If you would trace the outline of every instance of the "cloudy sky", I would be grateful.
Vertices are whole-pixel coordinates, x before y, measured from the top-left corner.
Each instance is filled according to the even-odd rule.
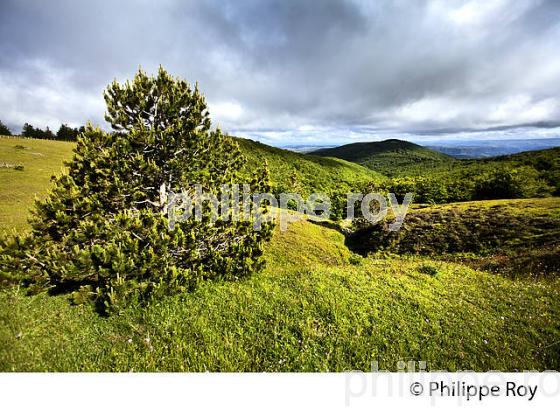
[[[102,91],[110,81],[131,78],[139,66],[154,73],[160,63],[169,71],[199,85],[207,97],[213,121],[228,132],[278,145],[339,143],[400,137],[415,140],[432,140],[436,138],[528,138],[560,136],[560,1],[530,0],[339,1],[253,0],[212,1],[148,0],[48,0],[0,0],[0,119],[17,132],[25,121],[37,126],[57,129],[62,121],[77,126],[89,120],[104,127]]]

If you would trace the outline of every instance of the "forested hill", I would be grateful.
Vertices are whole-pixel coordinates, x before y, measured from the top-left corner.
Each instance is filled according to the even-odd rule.
[[[452,157],[439,152],[410,142],[396,139],[388,139],[390,140],[375,142],[353,143],[333,148],[321,149],[313,152],[310,154],[326,157],[333,157],[357,163],[386,175],[392,176],[397,173],[397,168],[406,168],[412,166],[416,167],[420,165],[426,169],[457,161]]]
[[[335,158],[328,158],[312,155],[307,155],[269,146],[249,139],[235,138],[248,161],[246,167],[248,173],[264,165],[265,159],[268,164],[274,191],[295,192],[305,194],[316,192],[345,192],[358,184],[366,182],[380,182],[386,178],[378,173],[358,164]]]

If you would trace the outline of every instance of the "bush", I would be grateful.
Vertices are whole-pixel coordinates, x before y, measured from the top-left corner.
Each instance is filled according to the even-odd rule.
[[[222,184],[249,182],[253,192],[268,192],[268,177],[265,169],[255,173],[251,181],[239,181],[239,173],[244,161],[235,142],[217,130],[212,130],[204,98],[195,86],[194,90],[185,81],[173,78],[160,67],[157,77],[149,77],[140,70],[131,83],[110,85],[105,94],[108,110],[106,118],[117,132],[107,133],[89,125],[79,137],[68,172],[57,179],[53,190],[47,200],[37,204],[32,221],[32,237],[23,241],[1,241],[0,247],[4,255],[0,261],[0,272],[21,272],[34,286],[62,291],[76,291],[74,301],[92,300],[104,312],[134,303],[144,303],[155,297],[186,291],[193,288],[200,280],[218,278],[233,279],[248,275],[260,269],[263,242],[271,237],[272,223],[264,223],[259,231],[254,230],[252,217],[241,221],[211,220],[209,205],[205,207],[201,219],[190,218],[177,223],[174,230],[169,230],[165,194],[194,189],[195,184],[202,185],[204,192],[218,194]]]
[[[540,174],[533,166],[524,166],[512,167],[504,164],[490,166],[467,168],[454,173],[445,173],[428,176],[402,177],[394,178],[377,185],[372,188],[386,192],[394,192],[400,202],[408,191],[414,193],[414,201],[418,203],[437,204],[486,199],[509,199],[539,197],[547,196],[554,192],[556,188],[552,188],[545,179],[554,180],[552,172]]]
[[[438,268],[437,268],[432,265],[426,264],[422,264],[417,268],[418,272],[429,275],[430,276],[436,276],[440,273],[439,272]]]
[[[538,196],[545,196],[550,194],[552,190],[540,177],[536,169],[530,166],[521,166],[523,167],[513,168],[506,167],[496,169],[478,178],[475,188],[474,199],[499,199],[508,198],[512,199],[519,198],[526,198]]]

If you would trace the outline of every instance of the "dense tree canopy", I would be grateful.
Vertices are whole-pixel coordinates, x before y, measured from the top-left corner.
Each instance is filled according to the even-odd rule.
[[[66,124],[61,124],[61,125],[56,134],[56,138],[57,140],[68,141],[76,141],[79,134],[85,131],[85,127],[75,128],[70,127]]]
[[[30,123],[25,123],[22,130],[22,136],[29,138],[44,139],[52,140],[56,139],[56,136],[48,127],[44,130],[34,127]]]

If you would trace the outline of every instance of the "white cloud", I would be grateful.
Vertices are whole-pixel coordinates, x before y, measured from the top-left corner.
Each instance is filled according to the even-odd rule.
[[[73,84],[73,71],[66,69],[59,69],[42,60],[32,60],[26,62],[22,62],[18,70],[10,71],[0,69],[0,111],[3,117],[2,121],[11,126],[12,130],[17,131],[26,122],[42,128],[48,127],[56,131],[62,122],[75,126],[83,125],[88,119],[99,125],[105,124],[102,118],[105,105],[100,91],[97,95],[82,91]]]
[[[220,123],[229,123],[234,122],[238,120],[242,117],[244,111],[242,106],[238,103],[234,102],[219,102],[217,103],[209,103],[209,110],[213,121]]]
[[[494,122],[500,124],[506,124],[514,120],[517,124],[545,121],[554,116],[558,115],[560,106],[557,98],[548,98],[538,101],[534,101],[532,97],[528,95],[517,95],[508,98],[504,101],[493,108],[488,114],[487,121]]]
[[[470,0],[454,8],[443,7],[444,12],[449,20],[456,25],[478,29],[485,27],[492,28],[492,24],[508,24],[515,20],[529,9],[541,3],[541,0]],[[453,3],[446,0],[446,7]]]
[[[458,117],[463,111],[458,103],[446,97],[429,97],[403,105],[392,112],[392,116],[395,120],[410,123],[433,122],[441,123],[449,121]]]

